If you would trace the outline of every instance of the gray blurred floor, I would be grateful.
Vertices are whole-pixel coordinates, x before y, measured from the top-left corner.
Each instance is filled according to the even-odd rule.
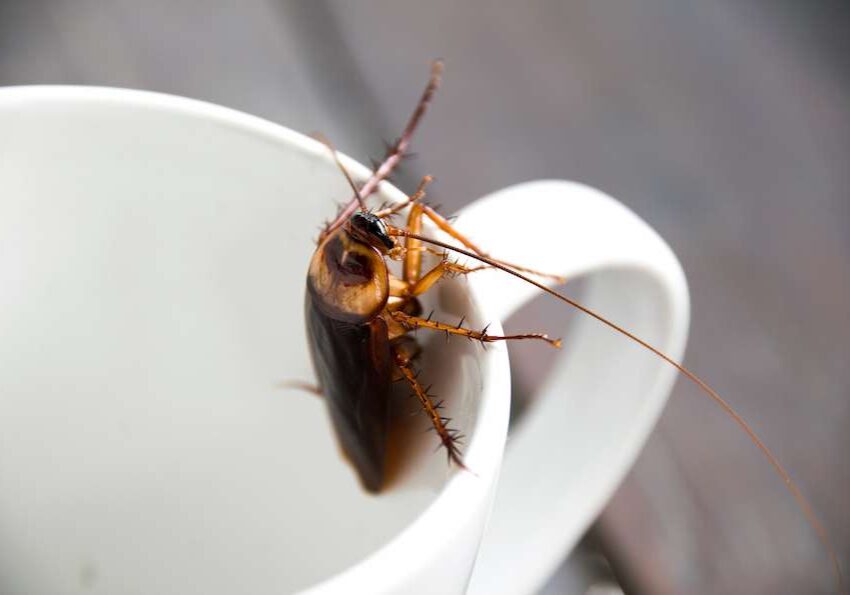
[[[539,177],[577,178],[621,198],[660,231],[681,258],[691,284],[694,317],[687,363],[714,383],[752,423],[794,475],[831,532],[845,568],[850,567],[850,432],[848,349],[850,289],[850,80],[847,14],[840,4],[656,0],[571,3],[546,0],[495,7],[485,2],[384,3],[378,1],[313,3],[165,1],[0,1],[0,84],[66,82],[140,87],[203,98],[254,113],[304,131],[321,130],[358,158],[380,153],[380,138],[395,135],[420,87],[429,57],[447,59],[446,83],[415,147],[421,157],[409,165],[409,178],[425,172],[439,176],[434,198],[450,211],[503,185]],[[638,464],[597,523],[594,533],[632,593],[828,593],[833,585],[825,554],[771,470],[736,428],[692,388],[680,382],[659,426]],[[568,567],[547,587],[546,593],[575,592]]]

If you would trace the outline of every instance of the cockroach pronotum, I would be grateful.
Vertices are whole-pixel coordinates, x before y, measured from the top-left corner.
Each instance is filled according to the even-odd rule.
[[[309,347],[319,386],[311,390],[324,396],[341,448],[353,465],[365,490],[378,493],[384,485],[386,447],[389,424],[390,387],[394,378],[408,383],[452,464],[465,470],[460,447],[461,435],[440,412],[441,406],[419,380],[413,363],[420,349],[411,333],[418,329],[429,329],[485,342],[534,339],[560,348],[560,341],[539,333],[496,336],[458,324],[450,324],[423,315],[419,298],[445,276],[464,275],[485,268],[495,268],[525,281],[605,325],[663,359],[707,395],[737,423],[769,461],[828,552],[840,592],[845,589],[839,561],[827,533],[808,502],[779,461],[732,406],[697,375],[649,343],[537,279],[554,276],[493,258],[452,227],[450,221],[422,201],[431,178],[425,176],[415,193],[402,202],[369,211],[365,201],[405,158],[413,135],[440,82],[442,62],[435,61],[427,85],[399,140],[395,142],[364,184],[358,187],[342,166],[331,144],[326,142],[355,195],[321,233],[308,269],[305,310]],[[457,242],[452,244],[421,235],[423,218]],[[440,261],[423,272],[423,254],[438,254]],[[399,228],[387,222],[390,217],[406,211],[406,224]],[[402,273],[398,277],[388,269],[388,261],[401,261]],[[474,268],[451,259],[452,253],[478,262]]]

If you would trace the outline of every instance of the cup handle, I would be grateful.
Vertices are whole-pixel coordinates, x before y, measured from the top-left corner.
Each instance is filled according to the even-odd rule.
[[[658,418],[675,379],[675,370],[661,359],[585,315],[575,316],[553,369],[526,415],[511,429],[491,515],[469,587],[470,594],[529,594],[540,588],[598,514],[633,463]],[[495,257],[573,279],[588,276],[579,301],[677,359],[684,352],[689,316],[689,297],[685,278],[678,260],[660,236],[628,208],[596,189],[567,181],[545,180],[515,185],[483,198],[462,210],[454,225]],[[471,290],[487,319],[503,321],[541,290],[494,269],[468,275]],[[564,327],[554,320],[550,328],[542,329],[554,336]]]

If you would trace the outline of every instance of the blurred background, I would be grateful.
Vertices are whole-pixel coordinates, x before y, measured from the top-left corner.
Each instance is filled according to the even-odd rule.
[[[850,349],[850,265],[850,7],[842,1],[742,0],[534,1],[507,3],[441,0],[425,3],[258,0],[147,0],[0,0],[0,84],[71,83],[151,89],[208,100],[256,114],[304,132],[323,131],[343,150],[362,161],[382,155],[383,143],[398,134],[425,81],[430,58],[446,59],[444,85],[413,146],[418,155],[399,177],[403,189],[424,172],[438,176],[430,195],[448,212],[505,185],[541,177],[571,178],[596,186],[625,202],[667,238],[689,274],[694,322],[686,363],[707,378],[740,410],[790,470],[831,534],[846,572],[850,567]],[[771,469],[737,427],[690,385],[680,381],[661,421],[635,467],[581,545],[542,592],[547,594],[616,593],[618,588],[634,594],[827,593],[835,591],[827,555]],[[527,356],[516,350],[517,392],[524,393]],[[547,316],[530,311],[517,325]]]

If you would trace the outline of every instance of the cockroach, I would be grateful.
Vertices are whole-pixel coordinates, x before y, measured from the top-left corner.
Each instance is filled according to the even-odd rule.
[[[560,341],[540,332],[498,336],[481,331],[423,316],[419,298],[445,276],[465,275],[484,268],[495,268],[520,279],[612,329],[664,360],[708,396],[736,422],[772,465],[829,554],[839,590],[845,592],[842,572],[829,536],[806,499],[777,458],[733,407],[699,376],[652,345],[598,313],[536,279],[555,276],[493,258],[454,228],[450,221],[422,201],[431,178],[425,176],[415,193],[400,203],[370,211],[364,202],[392,172],[407,154],[412,136],[440,84],[442,61],[435,61],[426,87],[403,132],[364,184],[358,187],[337,158],[336,150],[325,140],[354,195],[340,210],[336,218],[324,227],[309,265],[306,284],[305,311],[309,348],[319,384],[311,390],[324,396],[340,446],[354,467],[365,490],[378,493],[384,485],[391,384],[394,378],[408,383],[452,464],[465,469],[460,446],[462,435],[441,412],[441,405],[420,381],[413,362],[421,350],[411,333],[418,329],[429,329],[480,341],[538,340],[560,348]],[[427,219],[458,243],[452,244],[421,235],[422,219]],[[423,271],[423,252],[441,256],[437,265]],[[387,219],[407,209],[406,226],[395,227]],[[472,268],[450,259],[451,253],[477,261],[480,265]],[[387,266],[390,260],[402,262],[402,276],[395,276]]]

